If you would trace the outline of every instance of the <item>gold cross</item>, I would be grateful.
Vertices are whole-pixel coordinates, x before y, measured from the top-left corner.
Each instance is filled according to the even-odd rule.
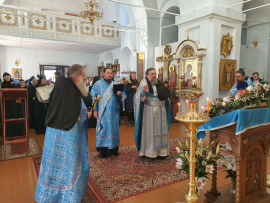
[[[65,28],[67,25],[63,23],[62,26]]]
[[[90,28],[88,26],[85,28],[88,32]]]
[[[37,19],[37,20],[34,21],[39,25],[41,22],[41,21]]]
[[[5,17],[8,21],[12,18],[7,14]]]
[[[189,27],[186,31],[187,33],[187,39],[189,39],[189,35],[190,29]]]

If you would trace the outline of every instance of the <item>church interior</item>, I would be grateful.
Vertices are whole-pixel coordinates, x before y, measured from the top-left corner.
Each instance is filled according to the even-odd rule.
[[[139,156],[135,146],[134,132],[138,129],[121,110],[119,122],[119,134],[120,138],[119,155],[100,159],[96,150],[96,123],[91,127],[93,120],[89,119],[88,137],[90,169],[86,192],[82,202],[101,203],[105,202],[142,203],[198,202],[203,203],[262,203],[270,202],[270,160],[269,156],[270,136],[270,0],[264,0],[89,0],[46,0],[0,0],[0,73],[2,82],[7,75],[23,87],[33,84],[34,77],[39,81],[46,79],[48,89],[56,83],[56,73],[66,77],[70,66],[77,63],[84,67],[87,85],[90,93],[96,77],[102,80],[105,68],[111,68],[114,81],[122,83],[129,82],[133,73],[139,82],[145,78],[145,71],[151,67],[155,69],[157,79],[163,84],[167,83],[171,93],[170,102],[172,114],[172,121],[169,132],[169,155],[164,159],[154,159]],[[9,106],[4,104],[10,97],[2,85],[1,96],[0,153],[0,203],[34,203],[44,142],[46,138],[44,121],[48,105],[30,97],[30,89],[18,92],[16,103],[24,104],[24,108],[14,110],[35,116],[31,127],[31,118],[21,118],[18,114],[13,118],[9,117]],[[12,120],[24,125],[23,129],[24,139],[16,136],[12,137],[9,132]],[[237,74],[244,76],[243,82],[248,85],[241,88],[238,84]],[[200,163],[199,157],[203,157],[211,164],[206,166],[204,160]],[[18,125],[13,130],[16,134],[22,127]],[[253,80],[250,85],[248,79]]]

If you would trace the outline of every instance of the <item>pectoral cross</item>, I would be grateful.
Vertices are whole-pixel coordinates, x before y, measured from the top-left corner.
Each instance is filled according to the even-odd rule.
[[[158,57],[156,59],[157,62],[164,62],[163,78],[163,81],[168,81],[169,77],[169,69],[170,61],[174,60],[173,55],[170,55],[171,51],[171,49],[170,45],[165,45],[164,52],[164,56]]]
[[[189,39],[189,35],[190,29],[189,27],[186,31],[187,33],[187,39]]]

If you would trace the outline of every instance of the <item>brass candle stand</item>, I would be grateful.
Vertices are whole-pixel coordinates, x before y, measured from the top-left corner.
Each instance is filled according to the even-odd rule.
[[[188,103],[190,111],[185,114],[183,113],[185,112],[179,113],[178,112],[175,118],[175,119],[179,121],[185,126],[189,129],[190,133],[189,132],[190,142],[190,155],[189,166],[190,164],[189,171],[189,189],[188,193],[185,194],[185,199],[186,199],[188,203],[197,203],[199,199],[198,194],[197,196],[195,185],[196,187],[195,178],[195,165],[196,161],[195,156],[195,143],[197,138],[196,136],[196,132],[199,126],[203,125],[206,122],[211,120],[209,116],[208,115],[203,113],[201,114],[197,113],[195,109],[196,109],[197,102],[191,102],[193,103]]]

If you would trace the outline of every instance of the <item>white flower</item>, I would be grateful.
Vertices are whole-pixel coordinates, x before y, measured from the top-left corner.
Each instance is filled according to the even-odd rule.
[[[198,189],[203,189],[203,185],[204,187],[206,185],[204,181],[204,178],[200,177],[202,178],[199,178],[195,177],[195,179],[196,185]]]
[[[204,160],[202,163],[203,166],[207,164],[206,163]]]
[[[230,101],[230,96],[226,96],[228,97],[224,97],[223,100],[223,101],[228,102]]]
[[[206,168],[206,172],[212,174],[214,172],[212,171],[216,169],[213,168],[213,165],[207,165]]]
[[[236,171],[236,167],[234,165],[232,168],[232,171]]]
[[[180,153],[181,151],[179,147],[176,147],[177,152]]]
[[[227,170],[232,170],[232,166],[229,162],[227,165]]]
[[[177,158],[176,167],[177,169],[181,169],[183,164],[183,160],[179,158]]]
[[[263,87],[265,90],[269,90],[269,88],[268,84],[264,84]]]
[[[226,106],[226,102],[224,100],[222,103],[222,106],[226,107],[224,106]]]
[[[235,101],[237,101],[240,97],[240,96],[236,94],[235,97]]]
[[[254,87],[252,86],[248,86],[247,89],[247,91],[253,91]]]

